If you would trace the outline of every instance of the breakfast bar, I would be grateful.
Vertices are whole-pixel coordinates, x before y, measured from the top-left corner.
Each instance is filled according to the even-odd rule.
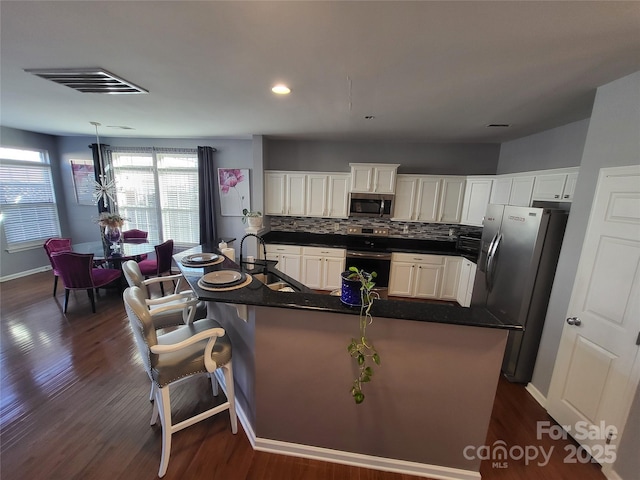
[[[395,300],[376,300],[371,310],[374,319],[367,331],[382,358],[369,383],[364,385],[365,401],[357,406],[349,392],[357,369],[346,348],[357,333],[359,308],[343,305],[339,297],[315,292],[279,271],[273,261],[243,267],[230,260],[204,267],[186,267],[180,260],[187,255],[209,252],[221,254],[214,245],[202,245],[173,256],[197,297],[207,302],[209,315],[222,323],[233,345],[235,392],[239,417],[253,448],[260,450],[435,478],[479,479],[480,459],[465,454],[465,447],[481,447],[485,442],[508,332],[521,326],[505,324],[482,308],[465,308],[453,305]],[[236,289],[205,289],[199,281],[203,275],[222,270],[239,271],[247,276]],[[272,282],[290,285],[293,292],[276,290],[268,286]]]

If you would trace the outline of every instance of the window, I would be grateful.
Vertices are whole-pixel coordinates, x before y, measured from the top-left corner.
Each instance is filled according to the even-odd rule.
[[[14,252],[41,246],[48,237],[57,237],[61,235],[59,220],[52,180],[51,168],[47,152],[43,151],[0,147],[0,219],[3,223],[8,252]]]
[[[113,173],[117,191],[116,202],[119,214],[128,219],[122,229],[135,228],[149,232],[149,242],[159,243],[172,238],[177,245],[189,246],[199,244],[198,168],[197,151],[144,149],[128,150],[124,148],[112,150],[111,154]]]

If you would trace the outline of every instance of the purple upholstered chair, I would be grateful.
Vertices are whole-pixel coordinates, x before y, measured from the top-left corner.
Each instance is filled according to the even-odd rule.
[[[174,240],[167,240],[166,242],[155,246],[156,258],[143,260],[137,263],[141,273],[146,278],[153,276],[161,276],[166,273],[171,274],[171,269],[174,244]],[[164,296],[164,291],[163,282],[160,282],[162,296]]]
[[[101,268],[94,268],[93,261],[93,254],[82,254],[74,252],[57,252],[52,255],[52,261],[62,280],[65,287],[64,313],[67,313],[67,309],[70,290],[83,289],[87,290],[88,295],[91,302],[93,314],[96,312],[94,294],[94,290],[120,279],[121,275],[121,271],[117,269]],[[120,290],[120,285],[118,282],[118,287]]]
[[[122,237],[124,241],[134,242],[138,241],[142,242],[147,240],[148,236],[148,232],[136,229],[131,229],[122,232]],[[147,254],[140,254],[140,261],[148,258]]]
[[[59,238],[53,237],[46,240],[43,246],[46,252],[52,267],[54,278],[53,295],[55,298],[57,289],[58,278],[60,275],[55,266],[52,259],[52,254],[56,252],[68,252],[72,250],[72,244],[70,238]]]

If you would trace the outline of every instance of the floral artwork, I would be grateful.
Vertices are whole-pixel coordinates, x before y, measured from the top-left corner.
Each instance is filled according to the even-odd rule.
[[[218,168],[218,177],[221,212],[222,216],[241,216],[244,209],[250,208],[249,169],[234,169]]]

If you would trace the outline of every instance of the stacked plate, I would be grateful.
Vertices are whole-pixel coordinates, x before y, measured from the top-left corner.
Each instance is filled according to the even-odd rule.
[[[185,266],[190,267],[201,267],[211,265],[217,263],[220,258],[220,256],[214,253],[198,253],[185,256],[181,259],[181,263]]]
[[[233,287],[242,283],[248,278],[245,273],[233,270],[218,270],[220,271],[211,272],[204,275],[200,280],[201,286],[212,288],[219,288],[217,289]]]

